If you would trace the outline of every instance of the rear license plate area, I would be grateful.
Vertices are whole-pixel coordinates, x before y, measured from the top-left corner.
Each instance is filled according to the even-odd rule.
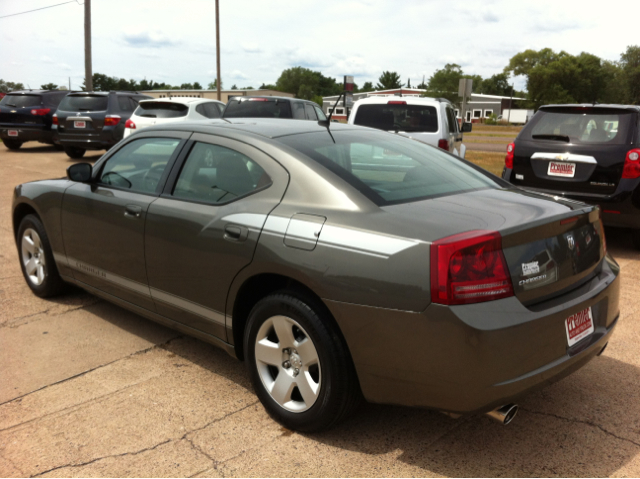
[[[567,336],[568,346],[570,347],[592,334],[595,330],[593,321],[592,308],[589,307],[581,311],[568,317],[565,321],[565,327]]]
[[[74,121],[74,128],[86,128],[86,122],[84,121]]]
[[[549,164],[547,174],[550,176],[573,178],[575,175],[576,165],[575,163],[557,162],[551,161]]]
[[[18,137],[18,130],[8,130],[8,136],[11,137]]]

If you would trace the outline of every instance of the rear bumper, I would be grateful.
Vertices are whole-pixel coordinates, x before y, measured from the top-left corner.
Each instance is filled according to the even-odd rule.
[[[621,179],[614,194],[608,195],[584,194],[534,188],[517,185],[532,191],[561,196],[593,205],[599,206],[602,211],[602,218],[605,226],[623,227],[627,228],[640,229],[640,179]],[[512,170],[505,167],[502,178],[510,182]]]
[[[61,145],[85,149],[88,150],[98,150],[108,148],[116,144],[122,138],[122,134],[117,130],[113,128],[105,127],[100,133],[86,133],[82,134],[74,133],[68,133],[63,130],[58,130],[58,140]]]
[[[364,395],[371,402],[423,407],[461,414],[484,412],[513,401],[529,391],[557,381],[583,366],[601,351],[609,340],[619,314],[619,269],[614,260],[608,257],[599,268],[597,276],[588,283],[561,298],[529,309],[524,307],[515,297],[471,305],[449,307],[432,303],[422,314],[385,310],[329,301],[327,303],[342,330],[350,349]],[[588,307],[592,308],[595,332],[569,349],[565,327],[565,318]]]
[[[46,143],[54,143],[53,131],[42,128],[35,128],[22,125],[20,126],[6,126],[4,125],[0,127],[0,138],[3,139],[14,140],[23,142],[32,141],[38,141]],[[18,136],[9,136],[9,130],[18,131]]]

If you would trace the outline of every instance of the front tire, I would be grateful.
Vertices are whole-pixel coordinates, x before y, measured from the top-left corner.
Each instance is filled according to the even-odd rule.
[[[7,148],[11,150],[16,150],[20,149],[23,143],[22,141],[16,140],[2,139],[4,140],[2,140]]]
[[[74,159],[80,159],[85,155],[86,149],[76,147],[66,146],[64,148],[65,153],[71,158]]]
[[[43,225],[38,217],[34,215],[27,215],[22,219],[18,231],[18,246],[21,268],[28,286],[39,297],[50,297],[62,293],[65,285],[58,272],[53,256],[49,240]]]
[[[244,345],[247,367],[256,393],[267,411],[274,419],[290,429],[307,432],[324,430],[338,424],[354,411],[361,401],[361,394],[354,366],[343,338],[322,306],[309,299],[305,299],[289,293],[277,293],[264,298],[257,303],[250,313],[245,335]]]

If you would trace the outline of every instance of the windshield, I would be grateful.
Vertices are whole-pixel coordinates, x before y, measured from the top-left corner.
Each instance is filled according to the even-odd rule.
[[[568,143],[581,144],[603,143],[620,145],[626,143],[629,130],[628,126],[632,116],[630,112],[619,110],[612,110],[593,108],[573,108],[556,111],[552,110],[542,110],[534,117],[535,122],[529,130],[530,138],[534,139],[563,141]]]
[[[407,202],[487,188],[500,188],[499,180],[492,177],[467,163],[452,156],[436,148],[417,141],[385,133],[369,131],[348,131],[350,132],[311,133],[280,137],[279,141],[297,150],[321,164],[344,179],[378,205],[384,205]]]
[[[354,122],[355,124],[388,131],[438,132],[438,121],[436,108],[432,106],[418,105],[407,105],[406,102],[398,101],[398,104],[368,104],[362,105],[358,108]]]
[[[42,99],[41,95],[34,95],[12,94],[8,94],[0,101],[0,105],[4,106],[21,108],[28,107],[40,106],[42,103]]]
[[[93,111],[106,111],[108,106],[108,95],[67,95],[62,101],[59,106],[59,110],[70,112]]]
[[[254,99],[230,100],[227,105],[223,113],[223,117],[228,118],[245,118],[249,117],[270,118],[292,118],[290,102],[285,100],[268,100],[260,98],[261,99]]]
[[[168,102],[153,102],[153,101],[140,102],[134,113],[136,116],[154,118],[174,118],[187,116],[188,111],[188,107],[183,104]]]

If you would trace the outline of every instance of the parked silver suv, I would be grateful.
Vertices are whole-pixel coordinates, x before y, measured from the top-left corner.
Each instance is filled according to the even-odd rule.
[[[446,99],[377,96],[359,100],[355,104],[348,121],[349,124],[360,125],[398,133],[434,145],[458,156],[464,159],[466,150],[462,133],[471,131],[471,123],[464,123],[461,130],[456,118],[452,104]]]

